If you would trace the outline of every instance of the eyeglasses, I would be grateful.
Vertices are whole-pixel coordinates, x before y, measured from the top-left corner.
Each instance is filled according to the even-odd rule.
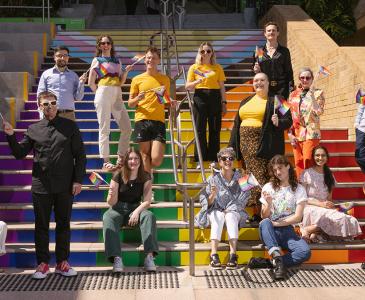
[[[219,159],[225,162],[227,160],[232,161],[235,159],[233,157],[229,157],[223,156]]]
[[[101,42],[98,44],[103,45],[111,45],[111,42]]]
[[[204,53],[208,54],[212,53],[212,50],[202,50],[201,49],[200,54],[206,54]]]
[[[300,80],[307,80],[307,81],[312,79],[312,77],[310,76],[300,76],[300,78],[299,76]]]
[[[56,100],[52,101],[46,102],[41,103],[42,106],[47,107],[50,105],[54,106],[58,103],[57,102]]]
[[[58,54],[56,55],[55,56],[55,57],[60,58],[67,58],[70,56],[67,54]]]

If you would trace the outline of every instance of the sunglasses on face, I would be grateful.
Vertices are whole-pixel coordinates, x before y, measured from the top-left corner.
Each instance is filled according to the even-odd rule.
[[[56,100],[52,101],[46,102],[41,103],[42,106],[47,107],[50,105],[54,106],[58,103],[57,102]]]
[[[299,76],[300,80],[307,80],[307,81],[312,79],[312,77],[310,76],[300,76],[300,78]]]
[[[98,44],[103,45],[111,45],[111,42],[101,42]]]
[[[204,53],[208,54],[212,53],[212,50],[202,50],[201,49],[200,54],[206,54]]]
[[[57,58],[67,58],[70,56],[67,54],[58,54],[54,56]]]
[[[221,160],[225,162],[225,161],[229,160],[227,161],[232,161],[235,159],[232,157],[226,157],[224,156],[220,158]]]

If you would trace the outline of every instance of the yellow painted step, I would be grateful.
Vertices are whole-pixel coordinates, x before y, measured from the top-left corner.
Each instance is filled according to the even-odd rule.
[[[258,228],[241,228],[239,231],[239,236],[238,240],[245,241],[258,241],[259,239],[259,233]],[[210,228],[205,228],[207,229],[195,229],[194,232],[194,237],[196,242],[205,243],[210,241]],[[184,242],[188,242],[189,240],[189,229],[179,229],[179,241]],[[222,233],[222,237],[221,240],[223,241],[227,241],[229,240],[228,235],[226,229],[224,229]]]

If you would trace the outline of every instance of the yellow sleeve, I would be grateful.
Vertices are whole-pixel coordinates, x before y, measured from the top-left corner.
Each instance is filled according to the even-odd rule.
[[[218,74],[218,81],[226,81],[226,79],[223,68],[222,69],[221,65],[218,65],[218,71],[219,69]]]
[[[195,74],[194,72],[195,68],[195,64],[191,66],[190,67],[188,71],[187,80],[189,82],[195,81]]]

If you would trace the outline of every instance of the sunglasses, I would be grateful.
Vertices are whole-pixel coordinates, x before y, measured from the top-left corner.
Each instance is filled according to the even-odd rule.
[[[54,101],[46,102],[41,103],[42,106],[47,107],[50,105],[54,106],[58,103],[57,102],[55,99]]]
[[[111,42],[101,42],[98,44],[103,45],[111,45]]]
[[[300,76],[300,78],[299,76],[300,80],[307,80],[307,81],[312,79],[312,77],[310,76]]]
[[[232,161],[235,159],[232,157],[228,157],[224,156],[219,159],[223,161],[224,161],[224,162],[228,160],[228,161]]]
[[[202,50],[201,49],[200,54],[206,54],[204,53],[208,54],[212,53],[212,50]]]
[[[54,56],[57,58],[67,58],[70,56],[67,54],[58,54]]]

